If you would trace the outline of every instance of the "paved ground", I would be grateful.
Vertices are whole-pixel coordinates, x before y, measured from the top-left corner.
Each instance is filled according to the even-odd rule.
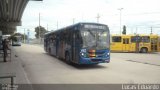
[[[110,57],[115,57],[120,58],[124,60],[129,61],[140,63],[152,65],[156,66],[160,66],[160,53],[158,52],[154,53],[114,53],[110,54],[113,55]]]
[[[13,47],[21,61],[30,83],[35,84],[88,84],[110,84],[135,83],[160,83],[160,53],[143,54],[131,53],[112,53],[111,56],[111,63],[107,64],[91,65],[85,65],[81,66],[75,65],[69,65],[64,62],[65,61],[59,60],[57,59],[52,56],[49,55],[44,51],[42,46],[34,45],[23,45],[20,47]]]
[[[13,75],[17,76],[14,78],[14,83],[17,84],[28,84],[30,83],[24,70],[22,66],[20,58],[18,57],[16,53],[13,49],[12,47],[11,51],[12,55],[11,53],[11,61],[10,58],[7,58],[7,62],[3,62],[2,54],[0,54],[0,76]],[[11,82],[9,78],[7,79],[2,79],[1,77],[0,82],[0,84],[5,83],[9,83]]]

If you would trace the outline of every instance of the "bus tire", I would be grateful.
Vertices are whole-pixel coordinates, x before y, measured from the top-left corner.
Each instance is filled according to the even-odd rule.
[[[148,49],[146,48],[141,48],[141,51],[139,52],[143,53],[147,53],[148,51]]]
[[[70,57],[69,53],[67,51],[65,55],[65,61],[68,63],[66,64],[71,64]]]
[[[49,55],[51,55],[51,48],[49,48]]]

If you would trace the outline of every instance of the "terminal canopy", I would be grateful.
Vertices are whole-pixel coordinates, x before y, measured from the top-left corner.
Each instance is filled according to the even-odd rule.
[[[22,22],[21,21],[22,16],[26,6],[28,5],[26,4],[30,1],[43,1],[41,0],[0,0],[0,31],[2,31],[2,34],[13,34],[16,30],[16,26],[21,26]]]

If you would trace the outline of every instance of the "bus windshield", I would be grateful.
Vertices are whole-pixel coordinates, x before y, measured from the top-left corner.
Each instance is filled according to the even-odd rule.
[[[83,42],[82,48],[95,49],[104,49],[109,48],[109,39],[108,41],[109,37],[108,39],[109,35],[108,32],[105,30],[100,30],[96,29],[98,30],[92,30],[88,29],[86,30],[82,30],[81,33],[82,38]]]
[[[12,38],[12,45],[19,45],[20,47],[21,43],[21,36],[15,36],[13,37]]]

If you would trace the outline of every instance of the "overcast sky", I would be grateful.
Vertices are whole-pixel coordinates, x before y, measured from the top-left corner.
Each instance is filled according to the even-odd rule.
[[[24,33],[24,27],[27,34],[27,29],[29,29],[31,34],[30,34],[33,39],[34,35],[34,28],[39,25],[39,14],[40,12],[41,20],[41,26],[45,27],[47,30],[47,25],[49,31],[52,30],[57,30],[55,29],[60,28],[73,24],[74,20],[74,23],[83,22],[97,22],[97,14],[99,14],[100,15],[99,22],[108,25],[110,29],[112,34],[119,34],[120,32],[120,12],[119,8],[123,8],[121,11],[121,20],[122,26],[125,25],[127,26],[127,33],[129,34],[136,33],[140,33],[149,34],[151,30],[151,26],[154,34],[160,34],[160,0],[44,0],[41,2],[40,0],[39,2],[35,1],[29,1],[29,2],[24,12],[22,19],[22,26],[18,27],[17,26],[17,31],[23,33]],[[58,27],[57,26],[57,21],[58,23]]]

